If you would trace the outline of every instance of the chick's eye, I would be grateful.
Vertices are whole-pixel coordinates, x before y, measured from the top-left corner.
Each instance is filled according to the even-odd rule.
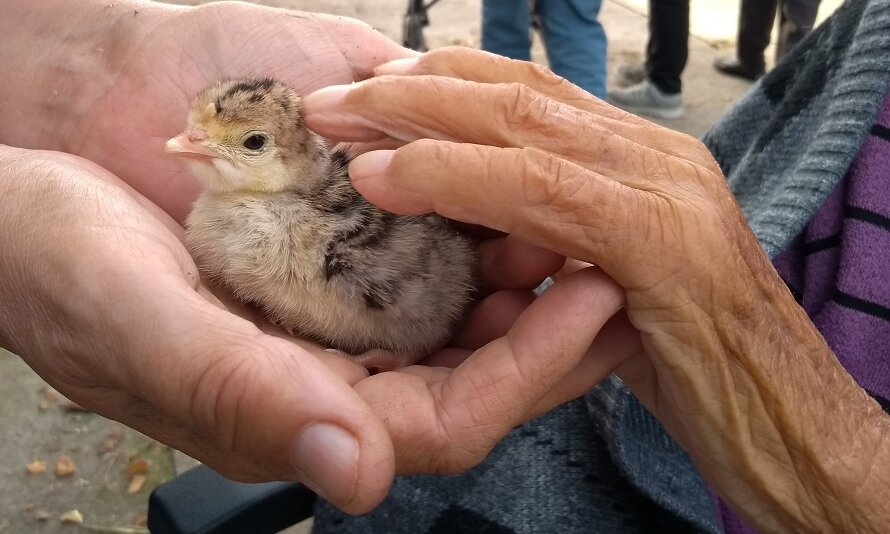
[[[243,146],[249,150],[253,150],[254,151],[259,150],[265,146],[267,140],[265,136],[259,134],[255,134],[250,136],[243,141]]]

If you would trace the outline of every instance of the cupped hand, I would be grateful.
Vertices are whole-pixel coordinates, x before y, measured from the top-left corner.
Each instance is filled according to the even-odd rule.
[[[480,243],[480,269],[486,295],[468,318],[451,346],[430,357],[426,364],[372,376],[362,367],[341,356],[279,332],[254,311],[218,297],[204,285],[182,242],[182,228],[159,208],[98,165],[71,155],[0,147],[4,214],[0,219],[1,269],[7,282],[0,287],[0,344],[21,355],[32,368],[67,396],[93,411],[120,421],[193,456],[237,480],[300,480],[342,509],[355,513],[369,511],[384,497],[395,473],[459,472],[479,462],[513,426],[572,397],[571,389],[556,387],[585,355],[601,326],[620,307],[622,295],[614,283],[594,268],[573,274],[536,299],[530,288],[561,267],[564,258],[507,236]],[[605,357],[596,371],[604,377],[617,364]]]
[[[39,36],[46,56],[38,65],[18,65],[43,71],[49,77],[18,90],[33,92],[38,108],[15,127],[0,127],[0,142],[30,148],[58,150],[82,156],[105,167],[174,217],[182,223],[198,193],[198,186],[182,164],[164,153],[164,142],[185,128],[188,106],[197,93],[216,80],[237,77],[276,77],[303,93],[332,84],[348,83],[368,77],[376,65],[393,59],[414,55],[367,25],[354,19],[265,7],[241,2],[216,2],[196,7],[179,7],[156,2],[129,0],[115,3],[88,1],[77,7],[78,15],[88,19],[77,23],[92,27],[88,35],[72,43],[42,32]],[[41,136],[32,137],[22,130],[44,124]],[[22,54],[35,54],[29,46],[21,49]]]
[[[444,49],[379,67],[379,77],[358,84],[323,89],[305,98],[307,124],[319,133],[351,141],[408,143],[398,149],[369,152],[356,159],[349,170],[356,189],[381,208],[405,214],[435,213],[495,229],[599,267],[621,286],[626,296],[626,318],[610,338],[611,356],[622,363],[616,372],[694,458],[708,480],[747,517],[768,530],[779,525],[808,525],[807,510],[817,512],[835,493],[807,494],[814,480],[826,480],[819,459],[831,450],[856,463],[849,446],[824,436],[854,414],[884,417],[843,369],[778,276],[747,225],[716,162],[701,142],[613,108],[540,67],[466,49]],[[827,416],[807,399],[812,388],[833,391],[847,416]],[[601,379],[600,373],[577,371],[562,386],[582,390]],[[792,506],[775,495],[793,491],[800,500]],[[814,421],[809,427],[794,423],[802,419]]]
[[[162,211],[101,167],[79,158],[58,153],[28,151],[0,146],[0,167],[4,176],[0,242],[4,251],[0,266],[5,282],[0,288],[0,343],[21,356],[37,372],[69,398],[98,413],[120,421],[211,465],[222,473],[240,480],[300,479],[348,511],[364,512],[384,497],[391,481],[394,461],[391,442],[384,427],[350,385],[367,375],[348,362],[313,346],[262,332],[262,322],[247,310],[220,302],[200,281],[198,271],[181,242],[182,229]]]

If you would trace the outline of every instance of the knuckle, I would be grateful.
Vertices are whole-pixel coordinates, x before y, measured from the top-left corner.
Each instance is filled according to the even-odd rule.
[[[450,164],[453,157],[453,151],[450,144],[432,139],[419,139],[397,150],[396,154],[404,157],[412,162],[421,161],[432,161],[436,167],[445,168]]]
[[[477,60],[477,56],[484,53],[482,51],[461,46],[447,46],[434,49],[420,56],[418,64],[424,71],[432,74],[447,73],[456,73],[464,65],[469,62]]]
[[[581,183],[579,170],[561,159],[541,150],[534,148],[522,148],[520,152],[520,183],[522,184],[523,200],[527,207],[544,206],[558,209],[580,189]]]
[[[498,101],[502,105],[501,113],[508,128],[513,129],[539,129],[544,122],[551,110],[552,101],[547,97],[524,84],[516,82],[502,84],[500,97]]]
[[[568,86],[573,85],[564,78],[556,74],[548,67],[535,63],[527,62],[525,66],[527,77],[532,80],[543,86],[555,87]]]

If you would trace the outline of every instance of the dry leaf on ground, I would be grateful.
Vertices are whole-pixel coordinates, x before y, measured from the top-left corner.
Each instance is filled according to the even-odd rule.
[[[55,468],[55,474],[60,477],[65,477],[73,475],[77,471],[77,467],[72,458],[68,455],[62,455],[57,460]]]
[[[26,465],[26,470],[28,474],[33,475],[40,474],[46,471],[47,465],[45,461],[41,460],[34,460]]]
[[[75,509],[66,512],[60,515],[59,520],[63,523],[67,523],[82,524],[84,520],[83,514]]]
[[[127,491],[128,494],[134,494],[140,492],[148,479],[147,475],[138,474],[140,475],[134,475],[131,479]]]
[[[142,474],[146,474],[149,470],[150,466],[150,462],[143,458],[137,458],[130,461],[126,469],[127,474],[132,475]]]

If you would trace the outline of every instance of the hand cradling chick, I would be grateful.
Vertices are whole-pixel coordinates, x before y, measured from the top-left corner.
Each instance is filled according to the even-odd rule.
[[[439,216],[398,216],[381,210],[364,200],[352,187],[347,171],[350,155],[344,150],[329,151],[324,141],[303,124],[300,97],[287,85],[271,79],[223,81],[200,92],[191,106],[186,130],[166,143],[166,151],[182,156],[204,188],[186,222],[188,248],[203,275],[229,289],[239,300],[258,306],[273,321],[291,332],[353,355],[368,367],[386,369],[411,364],[446,344],[473,295],[476,259],[472,244]]]

